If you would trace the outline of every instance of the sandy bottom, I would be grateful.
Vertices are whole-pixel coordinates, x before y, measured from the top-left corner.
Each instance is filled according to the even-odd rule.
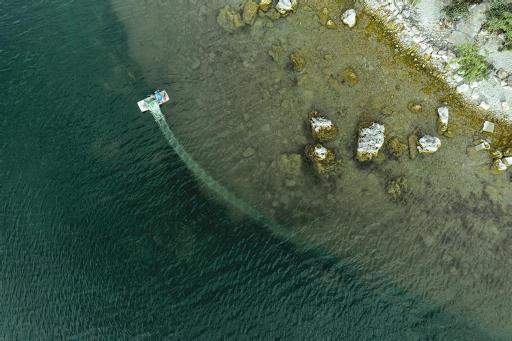
[[[490,334],[512,335],[512,289],[511,284],[512,242],[511,185],[508,173],[495,174],[489,170],[490,157],[485,152],[469,158],[465,149],[483,135],[479,131],[482,121],[474,118],[473,113],[450,102],[452,139],[440,135],[443,145],[437,153],[410,159],[407,152],[401,157],[395,157],[384,148],[380,160],[362,164],[354,159],[358,127],[366,122],[377,121],[385,125],[387,139],[398,137],[404,144],[415,129],[422,134],[437,135],[436,110],[448,96],[437,88],[429,76],[406,63],[386,41],[379,40],[370,18],[361,17],[355,29],[344,28],[339,19],[343,9],[350,5],[347,1],[302,1],[297,13],[275,21],[260,16],[253,25],[228,34],[216,22],[217,11],[227,3],[239,4],[235,1],[145,1],[114,1],[114,7],[127,30],[131,56],[139,63],[149,84],[166,88],[176,103],[165,108],[169,125],[190,155],[214,177],[237,196],[277,223],[276,232],[300,244],[318,246],[345,259],[351,259],[371,284],[382,275],[444,310],[472,319]],[[304,156],[304,146],[314,142],[306,125],[310,110],[318,110],[336,122],[339,130],[338,139],[325,145],[333,149],[341,162],[340,175],[326,179],[319,178]],[[408,187],[397,202],[387,192],[388,184],[399,176],[405,179]],[[299,72],[290,69],[288,55],[299,49],[307,61],[304,70]],[[325,29],[316,13],[326,6],[338,25],[338,29]],[[343,81],[343,70],[348,67],[354,70],[359,80],[355,86]],[[285,161],[290,154],[301,154],[301,163],[295,166]],[[414,113],[407,108],[411,102],[421,104],[422,112]],[[498,127],[497,134],[488,137],[494,141],[505,131]]]

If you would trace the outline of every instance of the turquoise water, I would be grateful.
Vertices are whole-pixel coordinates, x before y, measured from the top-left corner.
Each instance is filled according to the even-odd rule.
[[[0,339],[124,339],[317,338],[392,340],[471,339],[480,340],[488,338],[473,321],[468,321],[392,284],[383,276],[364,272],[353,259],[341,259],[311,247],[294,244],[271,233],[269,227],[251,219],[233,215],[224,205],[208,195],[164,139],[151,117],[139,113],[134,103],[155,85],[147,83],[139,66],[128,57],[124,28],[106,2],[50,1],[21,4],[16,0],[3,1],[0,16],[0,77],[1,81],[0,163]]]

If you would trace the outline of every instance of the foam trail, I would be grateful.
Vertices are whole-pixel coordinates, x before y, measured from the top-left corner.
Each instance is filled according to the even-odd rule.
[[[154,99],[147,99],[146,103],[151,113],[159,127],[164,137],[177,154],[185,164],[196,176],[202,182],[211,190],[225,200],[232,206],[251,217],[268,224],[268,219],[265,219],[262,214],[245,202],[239,199],[218,182],[211,177],[185,150],[175,137],[167,123],[165,117],[161,111],[158,102]]]

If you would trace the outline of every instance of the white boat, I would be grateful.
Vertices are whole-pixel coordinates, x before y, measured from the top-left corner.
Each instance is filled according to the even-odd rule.
[[[164,90],[156,90],[155,92],[146,98],[137,102],[138,105],[141,112],[145,112],[149,110],[148,104],[147,106],[148,101],[155,100],[157,101],[159,105],[161,105],[169,101],[170,99],[166,91]]]

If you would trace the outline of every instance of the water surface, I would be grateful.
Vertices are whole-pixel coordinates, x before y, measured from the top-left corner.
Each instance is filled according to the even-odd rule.
[[[487,339],[490,331],[465,309],[467,301],[476,304],[506,288],[502,271],[477,301],[463,295],[459,304],[460,288],[451,282],[444,287],[454,288],[453,305],[426,289],[442,276],[421,281],[436,258],[414,256],[404,243],[411,235],[402,223],[391,229],[398,216],[415,202],[426,203],[412,194],[406,207],[387,202],[381,181],[395,167],[418,179],[433,177],[417,170],[437,160],[447,167],[444,176],[454,167],[445,158],[463,142],[454,142],[438,158],[396,161],[362,168],[351,160],[356,107],[372,116],[383,101],[369,95],[367,104],[328,89],[325,83],[343,55],[359,72],[363,86],[369,74],[362,67],[375,68],[391,54],[369,34],[353,36],[342,30],[318,36],[317,48],[330,48],[331,62],[313,52],[304,32],[293,33],[300,21],[317,31],[311,11],[229,37],[214,23],[221,2],[167,1],[159,4],[139,2],[107,3],[56,0],[23,4],[7,0],[0,15],[1,104],[0,143],[0,339],[160,339],[267,338],[424,339]],[[304,163],[304,173],[287,203],[281,197],[290,193],[272,162],[282,153],[300,152],[309,138],[304,129],[304,119],[311,107],[317,107],[333,117],[342,129],[339,140],[332,145],[344,161],[342,177],[331,183],[319,182]],[[211,194],[170,148],[150,116],[140,114],[134,103],[156,85],[171,90],[177,104],[166,108],[172,130],[195,160],[234,194],[280,224],[268,226],[231,210],[229,204]],[[296,76],[285,67],[286,53],[295,47],[303,48],[311,68]],[[436,230],[418,230],[418,223],[430,219],[421,207],[410,215],[411,231],[423,241],[434,235],[430,252],[438,245]],[[377,60],[352,49],[362,36],[383,55]],[[282,34],[284,56],[276,62],[269,59],[268,50]],[[403,274],[417,281],[417,287],[395,275],[408,260],[419,275]],[[490,251],[489,272],[507,256],[499,244]],[[387,82],[374,89],[375,93],[399,83],[392,73],[402,68],[388,69]],[[389,261],[388,248],[400,253],[381,273],[374,264]],[[504,180],[477,173],[487,185],[492,178],[495,196]],[[242,163],[240,153],[251,145],[258,153]],[[428,113],[438,99],[418,95]],[[490,221],[489,228],[497,227],[503,243],[507,240],[500,221]],[[424,129],[433,126],[433,118],[427,115],[416,123]],[[362,178],[368,179],[368,190],[354,196]],[[311,214],[322,203],[327,214],[321,219]],[[413,81],[400,89],[412,94],[419,86]],[[330,39],[342,33],[343,50]],[[483,267],[481,252],[475,252],[477,270]],[[393,247],[391,232],[403,235]],[[310,189],[300,207],[296,197],[303,197],[306,186]],[[467,230],[468,242],[477,240],[472,230]],[[468,245],[454,250],[468,256]],[[490,246],[490,237],[481,237],[484,246]],[[297,86],[299,76],[303,77],[304,90]],[[496,315],[501,327],[507,316]],[[465,235],[454,224],[457,237]],[[361,209],[374,207],[362,216]],[[376,81],[387,79],[376,73]],[[469,137],[460,132],[460,141]],[[130,22],[140,24],[135,31]]]

